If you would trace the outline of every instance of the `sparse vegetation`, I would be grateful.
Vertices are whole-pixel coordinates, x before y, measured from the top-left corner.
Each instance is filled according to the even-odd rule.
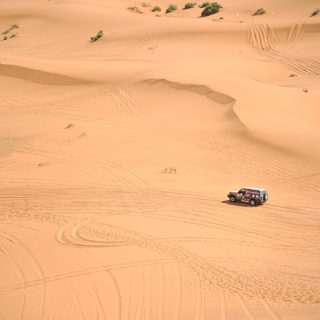
[[[317,8],[317,9],[313,11],[313,13],[309,16],[312,17],[319,14],[320,10],[320,8]]]
[[[130,10],[136,12],[140,14],[144,14],[142,13],[144,12],[137,7],[135,6],[131,6],[127,8],[129,9],[127,10]]]
[[[219,12],[222,7],[219,3],[215,2],[213,2],[206,6],[204,10],[202,11],[201,16],[203,17],[211,15]]]
[[[177,6],[172,4],[170,4],[166,11],[166,14],[170,13],[177,10]]]
[[[3,41],[7,40],[9,38],[6,36],[4,36]]]
[[[189,2],[187,3],[186,3],[184,8],[182,9],[184,10],[192,8],[194,8],[196,4],[197,3]]]
[[[71,123],[69,124],[64,128],[67,129],[72,128],[74,125]]]
[[[263,8],[258,8],[260,9],[257,9],[255,13],[254,12],[253,16],[265,14],[266,12],[267,11]]]
[[[3,35],[7,34],[12,30],[16,28],[19,28],[19,25],[17,24],[12,24],[8,29],[2,32],[2,34],[5,34]]]
[[[159,6],[155,6],[152,10],[152,12],[161,12],[161,8]]]
[[[96,36],[90,38],[91,42],[94,42],[101,38],[103,36],[103,32],[101,29],[97,34]]]
[[[164,169],[161,173],[166,174],[177,174],[177,169],[173,167],[168,167]]]
[[[15,33],[13,34],[8,38],[13,38],[17,36],[17,33]]]
[[[211,2],[205,2],[201,4],[200,3],[199,8],[203,8],[207,7],[210,3]]]

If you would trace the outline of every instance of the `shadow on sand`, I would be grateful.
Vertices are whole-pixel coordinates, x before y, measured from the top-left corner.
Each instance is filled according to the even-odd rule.
[[[232,203],[228,200],[225,200],[220,202],[231,206],[235,206],[248,207],[253,208],[257,206],[252,206],[248,203],[239,201]]]

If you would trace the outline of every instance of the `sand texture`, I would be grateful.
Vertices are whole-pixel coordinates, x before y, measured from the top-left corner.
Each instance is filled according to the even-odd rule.
[[[0,85],[0,320],[306,320],[320,320],[320,14],[309,17],[320,4],[313,0],[242,0],[220,0],[223,7],[218,14],[202,18],[199,6],[183,11],[185,1],[73,0],[9,0],[0,3]],[[245,186],[262,187],[269,192],[269,202],[252,208],[248,203],[229,203],[227,193]],[[177,4],[178,10],[165,15],[169,3]],[[101,29],[104,35],[95,42],[89,41]],[[266,10],[266,14],[252,16],[260,6]],[[162,8],[162,12],[151,12],[156,4]]]

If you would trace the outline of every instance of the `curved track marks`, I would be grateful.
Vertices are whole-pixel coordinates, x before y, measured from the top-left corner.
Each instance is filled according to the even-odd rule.
[[[257,24],[249,26],[248,37],[251,45],[258,53],[263,55],[267,57],[275,62],[280,63],[297,72],[319,76],[320,74],[320,63],[318,60],[307,58],[295,56],[291,55],[280,49],[278,49],[278,41],[275,34],[270,25],[266,24]],[[289,32],[287,40],[287,46],[295,44],[298,38],[301,34],[303,27],[302,23],[292,26]]]
[[[209,260],[182,247],[162,242],[155,238],[132,231],[104,223],[100,222],[91,222],[92,230],[100,230],[99,235],[100,241],[108,246],[112,243],[111,234],[117,242],[121,239],[131,245],[136,246],[155,251],[160,254],[180,261],[187,268],[205,284],[208,290],[215,290],[218,288],[248,297],[258,296],[265,299],[272,300],[284,299],[286,301],[299,302],[320,303],[320,296],[317,292],[317,287],[313,285],[300,282],[292,283],[288,280],[282,281],[279,277],[271,276],[267,279],[257,274],[247,275],[240,270],[230,269]],[[106,235],[105,239],[101,239],[102,235]],[[281,294],[285,291],[285,295]],[[78,245],[77,242],[73,245]]]

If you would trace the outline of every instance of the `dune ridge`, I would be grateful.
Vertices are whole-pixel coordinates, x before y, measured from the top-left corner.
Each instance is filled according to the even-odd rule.
[[[26,81],[29,81],[41,84],[54,85],[73,85],[88,84],[88,81],[71,77],[66,75],[34,69],[29,68],[17,65],[4,64],[0,64],[0,75],[3,76],[12,77],[22,79]]]

